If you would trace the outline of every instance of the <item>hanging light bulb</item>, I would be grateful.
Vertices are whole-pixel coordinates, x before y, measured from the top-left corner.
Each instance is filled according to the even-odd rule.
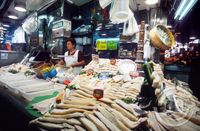
[[[151,5],[159,3],[158,2],[158,0],[147,0],[144,2],[148,5]]]
[[[8,16],[9,18],[14,19],[18,19],[18,15],[14,13],[10,13],[9,11]]]
[[[10,25],[8,24],[3,24],[4,27],[10,27]]]
[[[14,6],[15,10],[22,12],[26,12],[27,11],[26,8],[26,4],[23,2],[15,2],[15,5]]]

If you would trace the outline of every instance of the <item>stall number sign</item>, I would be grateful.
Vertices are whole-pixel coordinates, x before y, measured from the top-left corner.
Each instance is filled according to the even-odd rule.
[[[98,50],[107,50],[107,47],[106,40],[97,40],[97,44],[96,45]]]

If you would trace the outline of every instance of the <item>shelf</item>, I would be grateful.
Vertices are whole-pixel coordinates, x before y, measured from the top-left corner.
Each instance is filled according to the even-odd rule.
[[[91,55],[92,54],[86,54],[82,56],[87,57]]]
[[[53,60],[60,60],[60,58],[50,58]]]
[[[66,56],[62,55],[57,55],[58,58],[64,58]]]
[[[83,21],[83,19],[78,19],[72,18],[72,20],[79,21]]]
[[[33,61],[31,60],[27,62],[35,64],[42,62],[45,62],[43,61]]]
[[[137,52],[142,53],[144,53],[144,51],[139,51],[141,50],[137,51]]]
[[[85,36],[92,35],[92,32],[82,32],[80,33],[72,33],[72,35],[77,36]]]
[[[130,42],[124,41],[120,41],[119,44],[138,44],[135,42]]]
[[[93,44],[85,44],[87,45],[80,44],[76,44],[79,46],[91,46]]]
[[[120,59],[134,59],[135,60],[137,58],[133,57],[127,57],[119,56]]]
[[[136,63],[144,63],[144,60],[135,60]]]
[[[144,40],[139,40],[139,42],[144,42]]]

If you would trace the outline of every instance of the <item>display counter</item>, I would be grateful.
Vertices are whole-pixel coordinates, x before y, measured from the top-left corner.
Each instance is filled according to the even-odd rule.
[[[8,65],[15,63],[17,63],[21,61],[24,57],[25,56],[25,52],[10,51],[4,50],[0,50],[0,67]]]
[[[191,71],[191,70],[190,68],[183,65],[179,65],[173,64],[175,65],[165,65],[164,67],[165,75],[166,77],[175,78],[177,79],[188,83],[189,81],[189,75]]]
[[[33,108],[34,104],[47,99],[51,100],[51,98],[55,98],[59,91],[59,90],[63,90],[65,86],[64,85],[60,85],[56,83],[36,78],[34,74],[30,75],[26,74],[26,71],[32,72],[33,70],[26,66],[18,63],[19,64],[14,64],[9,66],[0,68],[0,102],[1,106],[0,111],[1,119],[0,117],[1,125],[0,130],[23,130],[36,131],[38,130],[37,126],[36,128],[29,125],[28,122],[40,116],[41,116],[41,112],[40,112]],[[53,101],[50,101],[47,105],[45,110],[48,110],[48,105]],[[8,126],[8,123],[12,123],[12,126]]]
[[[1,85],[0,86],[0,104],[2,105],[0,111],[1,118],[0,119],[1,125],[0,130],[25,130],[36,131],[39,129],[32,127],[31,128],[28,124],[29,121],[34,119],[36,117],[31,116],[27,111],[25,108],[27,103],[27,102],[24,101],[24,99],[22,99],[19,97],[15,95],[6,89]],[[9,125],[8,123],[13,123]]]
[[[194,95],[193,97],[191,90],[182,83],[180,82],[172,82],[165,79],[162,71],[160,65],[153,63],[151,63],[153,70],[149,70],[150,79],[147,79],[148,74],[137,71],[136,65],[133,61],[124,59],[113,60],[105,59],[97,59],[92,61],[83,69],[81,73],[72,80],[65,89],[63,88],[57,97],[53,97],[37,103],[32,107],[37,106],[37,110],[41,112],[41,115],[37,118],[33,120],[29,117],[31,121],[29,123],[31,127],[36,127],[36,129],[57,130],[111,130],[115,131],[126,130],[181,130],[185,128],[189,130],[199,130],[200,117],[199,112],[200,103]],[[49,86],[44,86],[45,84],[47,81],[30,77],[24,77],[22,73],[13,74],[6,72],[2,68],[1,71],[5,74],[0,76],[0,81],[3,86],[2,90],[6,90],[10,92],[9,95],[18,101],[11,104],[18,105],[15,103],[21,103],[21,107],[17,108],[25,114],[31,113],[24,108],[22,97],[26,99],[25,104],[29,104],[34,101],[34,98],[28,99],[24,97],[23,92],[27,94],[47,90]],[[150,92],[146,92],[145,87],[153,88],[153,93],[156,97],[156,101],[150,100],[152,98],[141,94],[150,94]],[[146,85],[146,81],[152,81],[152,85]],[[37,97],[48,94],[40,94],[34,97]],[[44,82],[44,85],[39,87],[42,82]],[[58,97],[61,101],[56,101]],[[16,95],[21,97],[13,97]],[[146,98],[150,98],[148,102]],[[50,99],[50,103],[46,104]],[[48,108],[45,110],[42,108]]]
[[[71,90],[65,93],[65,95],[60,103],[55,103],[53,109],[37,119],[30,122],[31,125],[49,130],[111,130],[115,131],[126,130],[182,130],[186,128],[189,130],[199,130],[200,128],[199,124],[200,118],[198,113],[200,104],[196,97],[191,94],[191,90],[179,83],[175,84],[163,78],[163,74],[159,65],[153,63],[154,70],[151,75],[152,85],[156,98],[156,102],[153,104],[143,102],[143,105],[140,105],[140,99],[147,100],[140,97],[142,92],[144,92],[144,84],[146,78],[135,70],[134,62],[129,60],[116,60],[116,63],[107,59],[101,59],[98,61],[93,61],[83,69],[80,75],[76,76],[67,88]],[[129,73],[127,73],[131,71],[131,77]],[[151,92],[146,92],[147,94]]]

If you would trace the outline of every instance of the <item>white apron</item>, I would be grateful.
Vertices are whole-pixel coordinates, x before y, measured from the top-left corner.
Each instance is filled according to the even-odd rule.
[[[64,56],[65,56],[64,59],[67,67],[73,64],[79,63],[78,62],[78,56],[79,50],[76,50],[75,54],[73,55],[68,55],[68,51],[66,52]],[[80,72],[82,68],[83,67],[73,67],[73,71],[72,71],[74,75],[78,75]]]

